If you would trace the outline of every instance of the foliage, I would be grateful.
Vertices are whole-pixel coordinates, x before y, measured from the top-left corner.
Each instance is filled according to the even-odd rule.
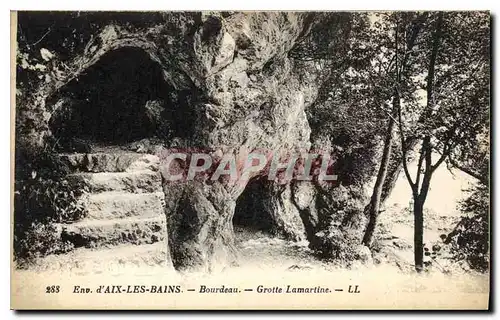
[[[43,221],[64,222],[77,220],[85,215],[82,204],[88,191],[86,186],[71,184],[64,178],[68,172],[66,165],[60,161],[58,156],[50,152],[46,152],[36,156],[23,154],[16,154],[16,172],[15,201],[16,223],[23,223],[25,220],[30,221]]]
[[[447,234],[441,234],[438,241],[424,247],[424,252],[425,258],[424,265],[428,271],[431,267],[435,267],[444,273],[451,273],[453,269],[450,263],[452,262],[464,271],[474,270],[480,272],[487,272],[489,269],[489,205],[489,194],[488,189],[485,185],[478,184],[469,190],[470,193],[468,197],[461,201],[459,206],[461,211],[464,216],[460,219],[451,232]]]
[[[376,166],[377,150],[394,110],[399,111],[398,118],[400,145],[395,147],[402,155],[406,174],[421,215],[434,171],[444,162],[479,179],[482,184],[461,205],[462,212],[468,214],[446,238],[456,260],[467,260],[474,269],[485,270],[488,264],[488,205],[490,74],[490,14],[483,12],[399,12],[377,13],[329,13],[308,14],[307,27],[288,56],[297,64],[314,64],[320,76],[317,100],[306,110],[311,130],[311,139],[313,143],[326,137],[338,155],[336,172],[342,185],[359,188],[368,182]],[[20,13],[18,23],[17,81],[18,119],[22,119],[23,127],[16,123],[17,137],[33,139],[31,134],[48,116],[34,106],[44,105],[46,96],[34,94],[46,83],[53,81],[53,74],[58,72],[69,73],[64,67],[107,24],[117,23],[124,27],[144,30],[149,27],[180,21],[172,13],[168,19],[164,14],[94,13],[52,13]],[[39,156],[19,148],[16,142],[16,226],[20,231],[17,243],[38,247],[36,239],[30,239],[27,230],[35,237],[48,233],[50,229],[31,223],[69,221],[77,219],[84,213],[79,202],[86,190],[71,188],[63,179],[56,159],[46,152]],[[326,201],[321,206],[326,211],[318,240],[324,248],[324,254],[342,259],[352,259],[350,247],[353,240],[348,231],[330,224],[330,218],[351,217],[360,213],[359,203],[345,203],[353,197],[336,190],[323,198],[335,199],[336,203]],[[190,118],[176,111],[173,123],[178,126]],[[416,157],[419,161],[417,169],[411,176],[406,165]],[[440,250],[427,249],[425,255],[434,261]],[[151,119],[157,119],[159,109],[150,103]],[[403,142],[412,139],[420,149],[406,148]],[[190,90],[185,97],[193,96]],[[179,45],[179,52],[185,48]]]
[[[306,111],[311,131],[311,141],[329,140],[338,158],[334,169],[339,178],[339,182],[345,185],[362,185],[369,180],[376,165],[376,154],[378,147],[378,141],[385,118],[382,107],[385,98],[384,89],[379,76],[374,74],[371,61],[377,49],[370,29],[369,16],[363,13],[323,13],[311,27],[309,33],[299,41],[289,55],[298,61],[313,61],[319,73],[320,85],[316,100]],[[379,83],[381,87],[376,87],[372,83]]]
[[[450,160],[452,155],[459,149],[462,161],[464,156],[474,150],[478,137],[488,129],[489,93],[488,89],[489,71],[489,20],[487,14],[480,12],[436,12],[423,15],[420,36],[415,39],[416,47],[421,49],[415,51],[414,59],[409,68],[408,77],[397,75],[395,104],[398,112],[398,122],[403,158],[403,168],[414,199],[415,228],[414,233],[415,266],[418,272],[423,269],[423,210],[431,182],[433,172],[446,160],[453,164]],[[408,168],[408,151],[404,143],[409,139],[414,139],[419,146],[418,165],[413,177]],[[396,39],[402,38],[407,42],[409,32],[404,23],[396,14],[395,25]],[[405,66],[404,58],[398,59],[401,51],[405,52],[408,46],[403,45],[401,49],[396,45],[396,63]],[[440,155],[435,162],[432,158],[435,153]]]
[[[349,184],[355,181],[365,183],[370,176],[360,175],[349,177],[351,171],[373,171],[376,148],[391,119],[397,123],[399,130],[400,145],[395,147],[402,152],[403,166],[415,200],[415,214],[419,222],[415,231],[422,239],[423,211],[433,172],[445,161],[450,166],[455,167],[487,183],[489,160],[489,146],[487,142],[489,134],[489,14],[484,12],[388,12],[390,13],[344,14],[325,18],[332,18],[330,24],[313,24],[308,35],[297,45],[291,56],[299,60],[314,60],[324,73],[317,100],[308,111],[312,139],[323,136],[329,137],[331,143],[339,152],[339,164],[346,162],[349,166],[340,166],[336,169],[341,182]],[[414,159],[418,160],[416,173],[409,173],[407,164]],[[415,244],[416,251],[423,251],[422,240]],[[359,153],[352,152],[360,144]],[[418,153],[413,151],[415,145],[419,147]]]
[[[465,216],[460,220],[452,232],[446,236],[445,243],[450,244],[454,261],[460,261],[465,260],[469,265],[473,269],[483,272],[489,270],[489,215],[490,211],[489,202],[489,192],[488,187],[481,185],[477,185],[471,191],[470,195],[460,203],[460,209]]]
[[[16,177],[14,205],[14,254],[17,259],[28,260],[42,255],[64,251],[68,246],[62,242],[56,228],[55,223],[74,221],[83,217],[86,213],[83,205],[88,191],[86,187],[71,184],[63,178],[67,170],[54,154],[47,152],[34,157],[20,154],[16,154]]]
[[[332,260],[349,265],[350,263],[358,258],[358,253],[356,249],[357,238],[352,237],[351,233],[343,231],[334,227],[330,227],[315,234],[314,238],[311,245],[316,255],[321,259]]]
[[[316,198],[316,207],[318,211],[319,222],[316,228],[317,232],[310,241],[310,246],[318,257],[329,260],[334,259],[349,264],[350,262],[359,258],[359,253],[356,248],[360,241],[360,226],[364,224],[362,212],[365,198],[360,188],[354,186],[346,187],[341,185],[336,187],[332,187],[321,191]]]
[[[16,231],[14,234],[14,248],[15,258],[17,259],[18,267],[23,267],[28,265],[36,259],[51,254],[58,254],[70,251],[74,248],[73,244],[67,241],[65,243],[61,238],[59,232],[56,227],[52,224],[38,222],[34,222],[21,233]]]
[[[67,180],[58,181],[37,176],[36,171],[33,171],[33,179],[24,182],[22,186],[16,192],[16,201],[17,209],[26,213],[36,221],[46,220],[56,222],[64,222],[75,221],[85,216],[84,206],[85,196],[88,191],[86,188],[75,188],[75,186],[69,184]]]
[[[476,153],[479,139],[489,130],[489,20],[487,14],[480,12],[446,12],[448,13],[428,14],[421,37],[417,42],[417,48],[414,57],[414,61],[410,69],[410,77],[402,85],[408,88],[402,97],[404,104],[402,108],[403,131],[405,135],[411,135],[422,139],[428,135],[431,140],[430,145],[433,151],[445,157],[451,154],[467,156]],[[433,61],[433,68],[429,69],[431,50],[437,55]],[[442,23],[437,26],[440,18]],[[440,37],[436,41],[437,33]]]
[[[369,27],[369,17],[365,14],[358,14],[346,13],[341,15],[330,13],[325,20],[333,22],[321,23],[318,27],[312,28],[307,42],[308,49],[301,52],[301,59],[313,59],[322,73],[321,83],[316,100],[308,111],[308,117],[312,130],[313,139],[319,134],[335,136],[337,132],[341,130],[352,136],[379,135],[380,122],[383,118],[379,108],[384,102],[381,98],[384,86],[379,80],[372,67],[372,60],[377,51],[372,32]],[[303,40],[294,50],[305,46]],[[313,47],[316,51],[311,51]]]

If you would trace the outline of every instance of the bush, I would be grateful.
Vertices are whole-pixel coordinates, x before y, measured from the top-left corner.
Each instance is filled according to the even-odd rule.
[[[71,251],[74,247],[73,243],[61,241],[60,233],[54,224],[37,222],[32,224],[22,232],[14,235],[14,250],[16,259],[20,268],[32,262],[36,259],[51,254],[57,254]]]
[[[340,185],[319,193],[316,198],[316,208],[318,212],[319,221],[316,229],[317,231],[310,241],[310,248],[322,259],[332,260],[349,265],[352,261],[360,259],[359,250],[358,246],[361,242],[361,238],[363,234],[363,227],[366,223],[363,213],[363,206],[364,200],[361,190],[355,187],[345,187]]]
[[[444,237],[444,243],[449,244],[452,255],[452,259],[456,261],[466,261],[472,269],[482,272],[489,270],[489,190],[487,186],[481,185],[477,185],[471,191],[470,196],[460,203],[460,210],[466,216],[461,219],[451,233]]]
[[[345,232],[336,227],[332,226],[319,232],[317,232],[311,242],[311,246],[314,250],[315,254],[321,259],[332,260],[339,263],[348,265],[353,261],[359,258],[356,249],[356,245],[360,241],[357,239],[352,237],[349,232]]]
[[[63,180],[59,181],[40,177],[40,178],[24,181],[21,186],[16,195],[16,202],[19,213],[24,213],[25,217],[33,221],[66,222],[78,221],[86,215],[85,208],[83,204],[88,191],[85,187],[77,188],[69,184],[67,180]],[[23,218],[19,216],[15,218]]]
[[[20,156],[24,154],[19,152],[16,161],[16,176],[14,206],[14,257],[19,261],[27,260],[53,253],[65,252],[69,249],[68,244],[63,243],[57,230],[55,223],[69,222],[79,220],[87,214],[83,205],[88,191],[84,186],[71,185],[64,179],[67,169],[57,161],[57,157],[50,153],[41,154],[36,157]]]

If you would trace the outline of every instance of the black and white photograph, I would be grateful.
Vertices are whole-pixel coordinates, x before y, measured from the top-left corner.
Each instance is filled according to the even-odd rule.
[[[16,309],[305,310],[488,310],[490,306],[490,239],[491,17],[490,11],[16,11],[11,12],[11,56],[12,125],[11,308]]]

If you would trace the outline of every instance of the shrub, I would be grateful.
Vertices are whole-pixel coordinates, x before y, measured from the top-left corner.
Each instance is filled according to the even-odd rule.
[[[21,156],[26,154],[18,153],[16,160],[16,176],[14,206],[14,257],[19,261],[27,260],[53,253],[66,252],[69,244],[63,243],[54,223],[68,222],[78,220],[86,215],[84,203],[88,190],[81,186],[70,185],[63,177],[67,173],[67,169],[57,161],[57,157],[48,152],[35,157]]]
[[[452,259],[456,261],[466,261],[472,269],[482,272],[489,270],[489,190],[487,186],[481,185],[477,185],[471,190],[470,196],[460,203],[460,210],[465,216],[457,224],[453,231],[443,238],[444,243],[450,245],[450,250],[452,254]]]
[[[358,245],[360,244],[362,235],[362,228],[366,223],[363,213],[363,207],[364,199],[360,190],[356,187],[347,187],[340,185],[319,193],[316,198],[316,208],[318,212],[319,223],[316,228],[317,231],[310,241],[310,248],[321,258],[335,261],[349,265],[352,261],[360,258]]]
[[[332,226],[315,234],[311,244],[314,251],[317,256],[322,259],[331,260],[347,265],[358,258],[355,244],[358,242],[356,238],[353,238],[349,232],[345,232],[336,227]]]
[[[77,221],[84,217],[86,213],[83,205],[88,191],[85,187],[77,188],[69,184],[67,180],[56,180],[40,178],[29,181],[25,181],[17,194],[18,198],[16,202],[19,206],[20,211],[23,212],[33,221],[66,222]]]
[[[54,224],[48,223],[34,222],[29,227],[14,235],[14,250],[16,259],[20,268],[32,262],[36,259],[51,254],[57,254],[67,252],[74,248],[73,243],[61,241],[60,233]]]

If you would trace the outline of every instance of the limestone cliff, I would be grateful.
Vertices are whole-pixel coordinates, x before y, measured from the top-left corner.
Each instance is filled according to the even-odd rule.
[[[234,13],[207,12],[203,13],[164,13],[152,15],[138,13],[106,18],[102,15],[89,13],[69,19],[75,30],[84,34],[71,49],[50,41],[50,36],[38,44],[51,54],[44,61],[43,77],[39,77],[18,96],[17,106],[18,110],[17,137],[18,148],[33,149],[49,145],[70,134],[77,136],[86,133],[91,137],[107,140],[108,144],[130,142],[115,133],[130,131],[131,123],[138,123],[132,138],[155,138],[163,148],[195,148],[232,153],[238,158],[255,149],[307,152],[313,143],[322,148],[321,143],[311,141],[311,130],[305,110],[315,102],[321,80],[316,63],[294,60],[290,55],[296,44],[308,35],[315,14],[292,12],[258,12]],[[216,182],[210,185],[196,180],[180,184],[163,181],[168,242],[172,263],[177,269],[194,268],[212,269],[237,261],[237,251],[234,246],[233,217],[247,185],[241,184],[230,186]],[[335,209],[346,204],[333,204],[338,193],[348,193],[342,197],[351,197],[347,191],[335,191],[333,186],[326,187],[301,182],[283,186],[271,185],[256,188],[260,194],[254,197],[277,235],[294,240],[308,239],[312,244],[319,244],[317,231],[353,224],[358,213]],[[135,87],[146,86],[150,87],[136,93],[129,92],[123,87],[104,87],[108,77],[133,63],[138,63],[133,75],[138,82]],[[131,104],[146,105],[150,113],[145,116],[131,113],[126,126],[114,120]],[[81,20],[92,21],[89,28],[77,29]],[[86,91],[97,90],[99,99],[86,97]],[[115,99],[117,95],[123,96],[128,102],[120,106]],[[89,111],[71,114],[75,108]],[[99,110],[93,110],[93,103],[102,105]],[[119,82],[121,76],[117,76],[113,83]],[[137,100],[142,93],[145,100]],[[101,122],[102,127],[92,127]],[[114,63],[116,67],[105,69]],[[361,228],[359,223],[352,228]]]

